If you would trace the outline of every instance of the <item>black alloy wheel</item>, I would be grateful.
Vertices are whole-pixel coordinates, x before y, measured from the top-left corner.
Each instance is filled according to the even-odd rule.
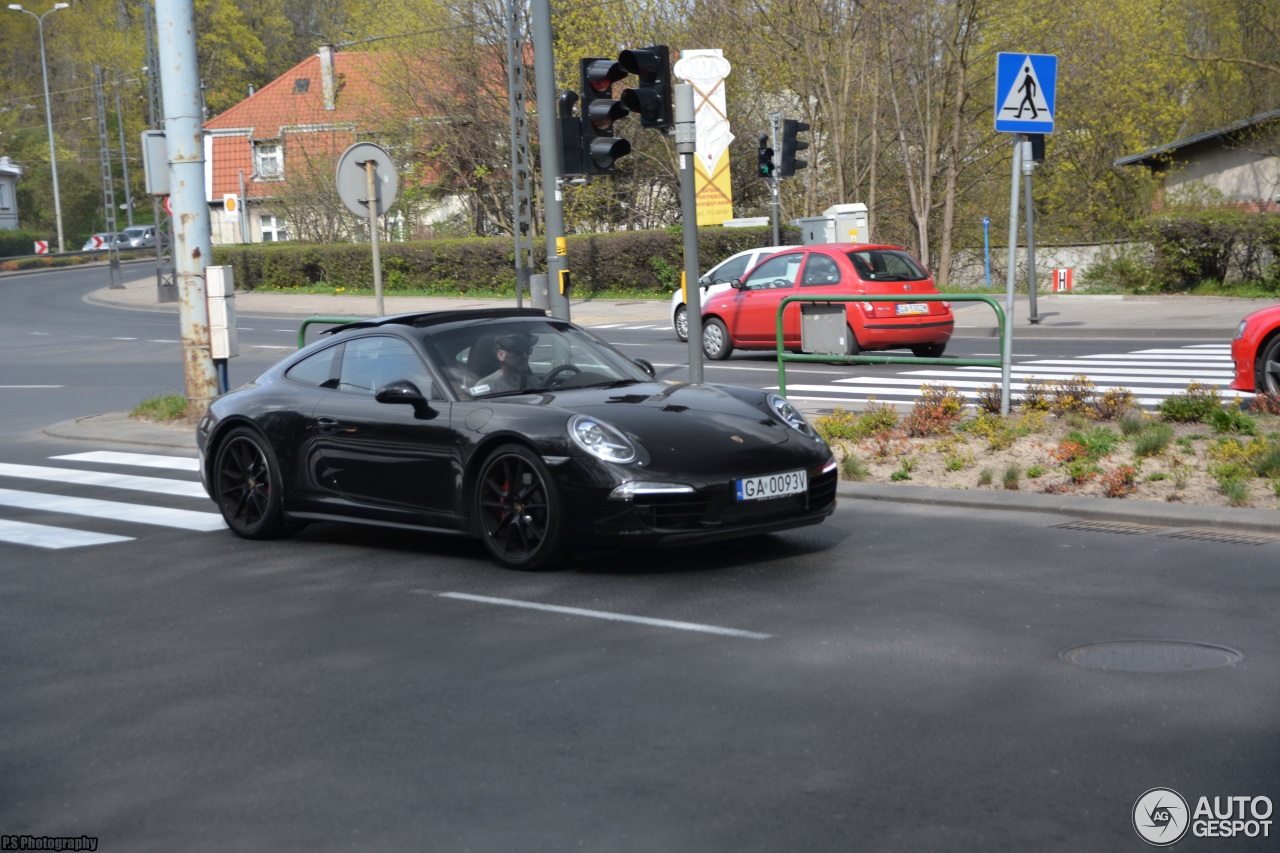
[[[552,567],[559,555],[563,519],[557,493],[546,466],[535,453],[521,445],[509,444],[497,448],[484,462],[476,482],[473,505],[478,532],[494,560],[505,567],[524,570],[539,570]]]
[[[709,360],[726,360],[733,351],[733,344],[723,321],[713,316],[704,322],[702,335],[703,351]]]
[[[688,338],[688,320],[687,305],[682,304],[676,310],[674,318],[674,326],[677,338],[682,342],[687,342]]]
[[[936,344],[919,345],[911,347],[911,351],[915,357],[922,358],[940,358],[945,350],[946,344]]]
[[[1259,347],[1256,365],[1255,390],[1258,393],[1280,394],[1280,333],[1277,333]]]
[[[225,520],[234,533],[247,539],[271,539],[294,532],[295,527],[285,524],[283,518],[281,481],[275,455],[270,446],[260,434],[245,426],[233,430],[219,446],[215,462],[212,483],[215,500]]]

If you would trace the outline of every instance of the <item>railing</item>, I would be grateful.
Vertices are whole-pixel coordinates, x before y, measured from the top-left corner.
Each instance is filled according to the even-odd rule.
[[[1011,356],[1006,340],[1008,331],[1004,309],[992,295],[972,294],[910,295],[911,302],[985,302],[993,308],[997,317],[1002,357],[998,359],[925,358],[912,356],[893,356],[861,353],[856,355],[807,353],[795,354],[787,352],[784,345],[783,319],[786,306],[790,303],[823,303],[904,302],[903,294],[891,295],[810,295],[785,297],[779,305],[776,322],[779,381],[779,393],[786,397],[785,365],[789,362],[804,362],[882,364],[913,364],[963,366],[998,367],[1002,369],[1002,413],[1009,411],[1009,384]]]
[[[298,348],[301,349],[306,345],[306,331],[309,326],[315,324],[342,325],[355,322],[360,322],[363,318],[353,317],[311,317],[304,320],[300,326],[298,334]]]

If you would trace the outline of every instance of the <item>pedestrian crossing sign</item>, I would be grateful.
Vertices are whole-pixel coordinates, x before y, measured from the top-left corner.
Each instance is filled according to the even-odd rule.
[[[1057,57],[1053,55],[1010,53],[999,53],[997,60],[995,111],[995,131],[1037,134],[1052,133],[1054,122]]]

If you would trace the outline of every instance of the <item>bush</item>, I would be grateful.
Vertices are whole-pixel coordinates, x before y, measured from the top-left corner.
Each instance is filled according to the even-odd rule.
[[[926,385],[921,388],[921,395],[915,402],[912,410],[902,422],[907,435],[914,437],[948,434],[964,410],[965,398],[956,389],[943,385]]]
[[[1158,407],[1159,414],[1169,421],[1186,423],[1207,421],[1215,411],[1221,410],[1222,405],[1221,398],[1215,386],[1193,382],[1188,385],[1186,392],[1172,395],[1162,400]]]
[[[1181,293],[1189,291],[1205,281],[1225,282],[1233,252],[1247,225],[1248,215],[1235,210],[1212,208],[1188,214],[1152,218],[1144,229],[1155,250],[1154,271],[1163,292]]]
[[[438,295],[515,295],[515,278],[512,239],[505,237],[380,243],[384,279],[390,289]],[[665,298],[678,287],[683,263],[683,243],[680,231],[656,230],[577,235],[567,237],[573,296],[585,299],[602,292],[623,292],[650,298]],[[213,263],[233,266],[237,286],[244,290],[266,289],[289,290],[321,286],[372,288],[371,246],[363,243],[312,244],[287,243],[215,246]],[[705,229],[699,231],[699,255],[704,267],[740,251],[774,243],[770,227]],[[801,242],[795,228],[787,228],[782,232],[783,241]],[[545,272],[545,259],[535,252],[536,272]]]

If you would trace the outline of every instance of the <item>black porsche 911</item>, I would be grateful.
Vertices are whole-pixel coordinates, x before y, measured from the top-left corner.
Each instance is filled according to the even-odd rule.
[[[234,533],[252,540],[284,536],[313,521],[343,521],[479,536],[498,564],[521,569],[546,569],[574,548],[625,547],[715,540],[789,529],[822,521],[835,510],[837,465],[829,448],[792,404],[773,393],[730,385],[658,383],[648,362],[630,359],[587,331],[533,309],[498,309],[400,315],[348,323],[269,369],[250,383],[216,399],[197,427],[202,482]]]

